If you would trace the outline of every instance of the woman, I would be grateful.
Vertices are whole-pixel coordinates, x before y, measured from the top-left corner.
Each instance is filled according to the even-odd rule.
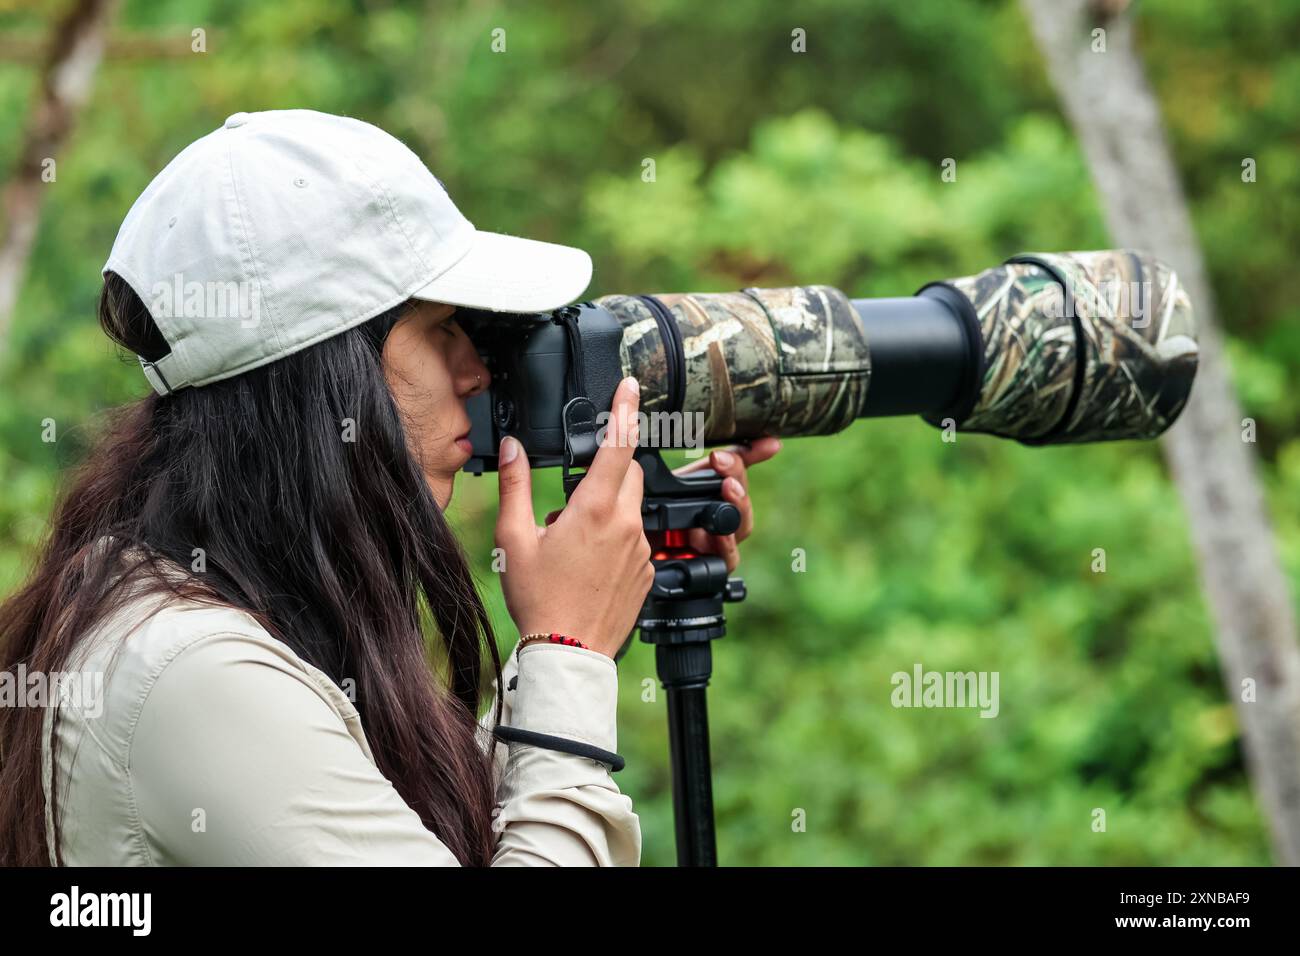
[[[237,114],[177,156],[132,206],[106,265],[99,320],[110,337],[137,355],[156,394],[127,408],[76,477],[54,516],[52,534],[29,582],[0,609],[0,667],[32,674],[79,676],[97,692],[62,696],[46,708],[0,707],[0,863],[120,865],[229,864],[637,864],[641,847],[637,816],[610,776],[617,681],[614,661],[653,577],[640,520],[641,474],[632,458],[639,391],[631,378],[618,387],[609,437],[565,509],[538,528],[531,507],[529,461],[511,437],[500,446],[501,504],[495,539],[507,559],[502,585],[510,616],[524,638],[504,667],[464,555],[441,514],[470,452],[465,400],[488,386],[488,372],[456,320],[456,306],[524,313],[556,308],[583,293],[591,262],[578,250],[474,231],[417,156],[373,125],[308,111]],[[753,527],[744,467],[776,452],[773,438],[706,460],[727,477],[723,493],[745,516],[735,538],[702,540],[736,566],[736,543]],[[547,744],[491,743],[497,723],[542,735]],[[486,658],[496,697],[478,720]]]

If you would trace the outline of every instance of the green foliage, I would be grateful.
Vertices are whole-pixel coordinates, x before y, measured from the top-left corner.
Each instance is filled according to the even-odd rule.
[[[394,132],[426,158],[478,226],[585,245],[597,261],[592,294],[828,282],[856,295],[907,295],[926,281],[978,271],[1018,251],[1098,248],[1108,244],[1081,154],[1057,112],[1026,27],[1012,1],[818,0],[798,8],[750,0],[717,5],[671,0],[622,5],[349,3],[263,4],[230,0],[128,1],[119,31],[171,36],[180,56],[110,61],[47,193],[41,231],[0,376],[0,594],[18,584],[37,547],[60,475],[98,434],[101,411],[145,392],[138,370],[119,359],[93,323],[99,269],[129,203],[180,148],[236,111],[301,106],[361,116]],[[949,444],[919,420],[860,422],[833,440],[794,440],[751,479],[759,529],[742,550],[750,599],[729,609],[729,636],[716,643],[711,708],[719,846],[726,863],[1255,864],[1269,862],[1266,832],[1245,778],[1239,729],[1223,688],[1183,515],[1154,445],[1030,449],[976,435]],[[1300,0],[1272,0],[1244,18],[1209,0],[1148,0],[1139,8],[1141,37],[1206,251],[1246,411],[1257,421],[1262,465],[1290,577],[1300,579],[1300,399],[1286,386],[1300,371],[1297,274],[1300,99]],[[621,663],[620,748],[630,760],[618,783],[637,801],[650,865],[673,861],[663,691],[653,696],[653,653],[638,643]],[[1000,714],[892,707],[892,673],[925,669],[1000,672]],[[496,493],[492,480],[463,478],[452,510],[507,648],[513,634],[489,566]],[[0,165],[12,166],[34,81],[31,66],[0,65]],[[538,515],[561,504],[557,474],[535,474]],[[0,15],[0,28],[40,30],[57,10]],[[208,53],[187,53],[193,28],[208,30]],[[1241,161],[1257,160],[1258,182],[1242,183]],[[792,29],[806,30],[807,54],[791,52]],[[492,29],[506,29],[507,52],[491,52]],[[956,182],[940,180],[941,161],[956,159]],[[58,442],[41,441],[44,420],[57,423]],[[1106,833],[1092,832],[1094,808],[1106,811]],[[654,182],[642,181],[643,160],[655,160]],[[796,811],[806,812],[806,833],[791,830]]]

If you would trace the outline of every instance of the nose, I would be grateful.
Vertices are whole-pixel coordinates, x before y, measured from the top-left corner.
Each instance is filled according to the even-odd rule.
[[[460,343],[461,348],[457,358],[455,377],[456,393],[458,397],[467,398],[485,391],[490,386],[490,372],[466,336]]]

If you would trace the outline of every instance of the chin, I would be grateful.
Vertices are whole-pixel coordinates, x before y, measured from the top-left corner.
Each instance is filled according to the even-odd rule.
[[[445,509],[451,500],[454,491],[455,475],[426,475],[426,481],[435,500],[440,509]]]

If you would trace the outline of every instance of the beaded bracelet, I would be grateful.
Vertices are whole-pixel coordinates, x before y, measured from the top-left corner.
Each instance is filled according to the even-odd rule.
[[[558,633],[539,633],[524,634],[517,646],[516,657],[526,644],[542,641],[590,650],[588,646],[577,639]]]

